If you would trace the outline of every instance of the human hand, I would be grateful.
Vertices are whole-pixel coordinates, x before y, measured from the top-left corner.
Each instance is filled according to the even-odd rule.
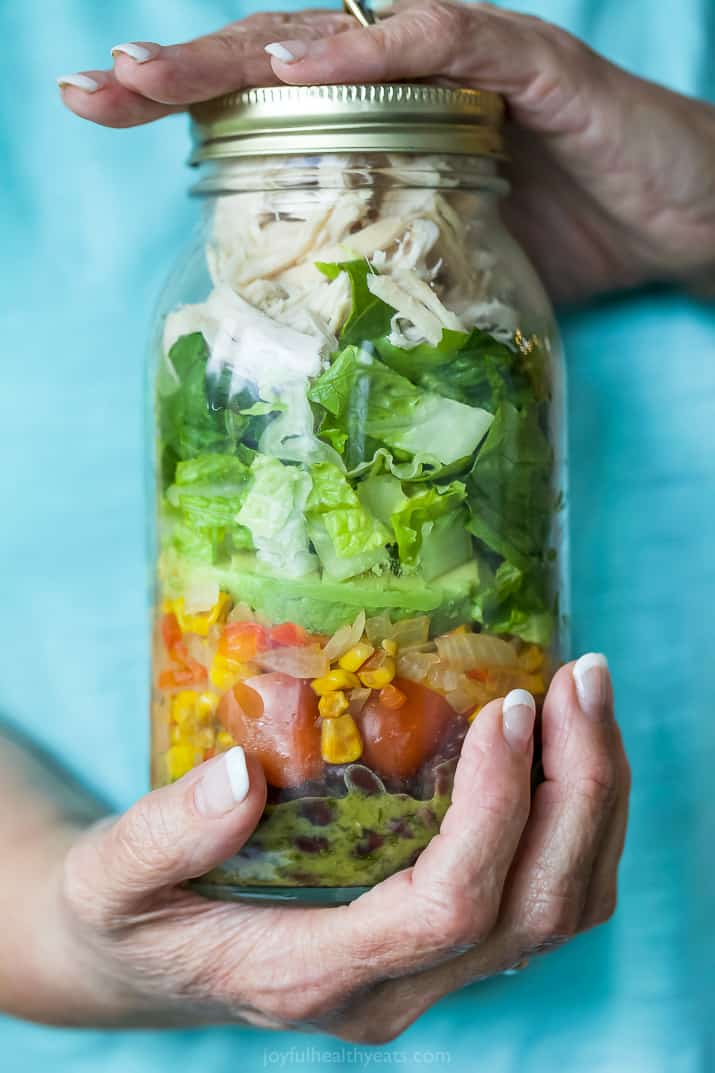
[[[46,904],[34,943],[49,984],[34,986],[35,1007],[21,1015],[62,1023],[102,1025],[182,1025],[244,1021],[262,1027],[319,1029],[350,1040],[375,1043],[393,1038],[439,998],[458,987],[503,972],[521,960],[608,918],[615,906],[617,871],[626,825],[629,773],[614,715],[610,679],[603,660],[589,656],[558,671],[542,709],[542,745],[545,779],[531,797],[533,703],[520,710],[496,700],[483,709],[466,736],[456,774],[453,799],[440,831],[412,867],[396,874],[345,907],[308,908],[210,902],[180,885],[230,857],[250,835],[263,809],[266,785],[259,765],[237,749],[207,762],[171,786],[149,793],[120,818],[101,821],[78,834],[61,859],[52,910]],[[531,700],[519,690],[510,700]]]
[[[80,116],[114,127],[146,122],[210,97],[246,86],[282,82],[296,84],[423,79],[477,86],[502,93],[508,103],[507,144],[512,193],[503,210],[506,220],[531,255],[553,298],[564,301],[657,280],[692,282],[706,287],[715,275],[715,108],[634,76],[612,64],[566,32],[539,19],[481,4],[464,5],[444,0],[396,0],[393,16],[370,28],[358,28],[350,16],[322,11],[254,15],[187,44],[166,47],[144,42],[129,47],[141,60],[117,51],[114,71],[86,71],[98,89],[90,93],[65,84],[64,102]],[[273,43],[273,59],[263,50]]]

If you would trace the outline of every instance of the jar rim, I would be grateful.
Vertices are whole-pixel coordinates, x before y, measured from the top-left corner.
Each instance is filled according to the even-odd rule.
[[[243,156],[284,155],[379,151],[504,156],[501,130],[505,102],[497,93],[479,89],[446,87],[419,83],[377,83],[368,84],[258,87],[229,94],[195,105],[190,109],[194,147],[189,163],[196,165],[208,160]]]

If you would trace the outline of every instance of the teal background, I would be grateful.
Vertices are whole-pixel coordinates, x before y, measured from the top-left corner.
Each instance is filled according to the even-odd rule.
[[[612,923],[531,964],[524,974],[469,988],[443,1001],[397,1041],[374,1051],[296,1034],[276,1035],[241,1028],[131,1033],[56,1030],[0,1019],[0,1067],[4,1073],[154,1073],[174,1066],[217,1073],[291,1067],[307,1071],[394,1064],[404,1069],[447,1068],[461,1073],[707,1073],[715,1067],[712,1030],[715,1002],[713,929],[715,821],[711,774],[715,760],[715,630],[715,311],[665,290],[607,301],[561,318],[570,377],[574,648],[604,650],[612,663],[620,716],[634,770],[632,821],[623,867],[620,908]],[[143,454],[142,439],[144,338],[162,276],[191,225],[195,207],[186,198],[187,129],[181,117],[125,133],[93,128],[62,110],[53,80],[57,73],[106,64],[112,43],[145,38],[168,42],[196,35],[263,5],[209,0],[0,0],[3,75],[0,93],[2,339],[0,365],[0,710],[52,749],[71,769],[122,808],[147,789],[147,749]],[[528,8],[573,30],[617,62],[684,92],[714,97],[715,5],[710,0],[544,0]]]

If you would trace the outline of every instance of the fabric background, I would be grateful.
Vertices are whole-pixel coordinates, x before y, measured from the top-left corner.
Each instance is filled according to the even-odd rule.
[[[0,1066],[5,1073],[154,1073],[179,1065],[189,1071],[319,1070],[392,1065],[408,1070],[447,1068],[457,1073],[704,1073],[713,1068],[713,839],[715,824],[711,774],[715,760],[713,605],[715,598],[715,312],[681,295],[662,291],[609,301],[561,318],[570,378],[574,651],[604,650],[612,663],[620,716],[634,770],[632,821],[623,870],[620,908],[612,923],[535,962],[520,976],[471,987],[446,999],[391,1045],[366,1050],[300,1034],[276,1035],[241,1028],[133,1033],[56,1030],[0,1019]],[[182,117],[125,133],[93,128],[61,109],[54,75],[106,63],[112,43],[145,38],[169,42],[193,36],[262,6],[225,0],[0,0],[3,77],[0,93],[2,341],[0,367],[0,710],[57,754],[77,774],[121,809],[147,789],[147,664],[143,417],[145,336],[162,277],[190,227],[196,207],[186,199],[188,134]],[[537,0],[527,8],[568,28],[626,67],[691,94],[714,97],[715,3],[706,0]]]

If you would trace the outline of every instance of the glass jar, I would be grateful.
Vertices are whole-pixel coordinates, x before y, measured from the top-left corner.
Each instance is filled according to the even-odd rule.
[[[346,901],[414,860],[440,827],[463,738],[484,705],[515,687],[529,689],[539,704],[565,648],[564,381],[556,329],[547,297],[525,255],[500,222],[498,204],[509,187],[498,174],[500,101],[488,94],[415,85],[258,89],[204,105],[195,115],[197,186],[205,205],[203,229],[166,286],[154,349],[158,526],[153,702],[153,786],[169,782],[237,743],[261,760],[268,783],[268,803],[259,827],[239,853],[195,885],[215,897],[289,898],[324,903]]]

